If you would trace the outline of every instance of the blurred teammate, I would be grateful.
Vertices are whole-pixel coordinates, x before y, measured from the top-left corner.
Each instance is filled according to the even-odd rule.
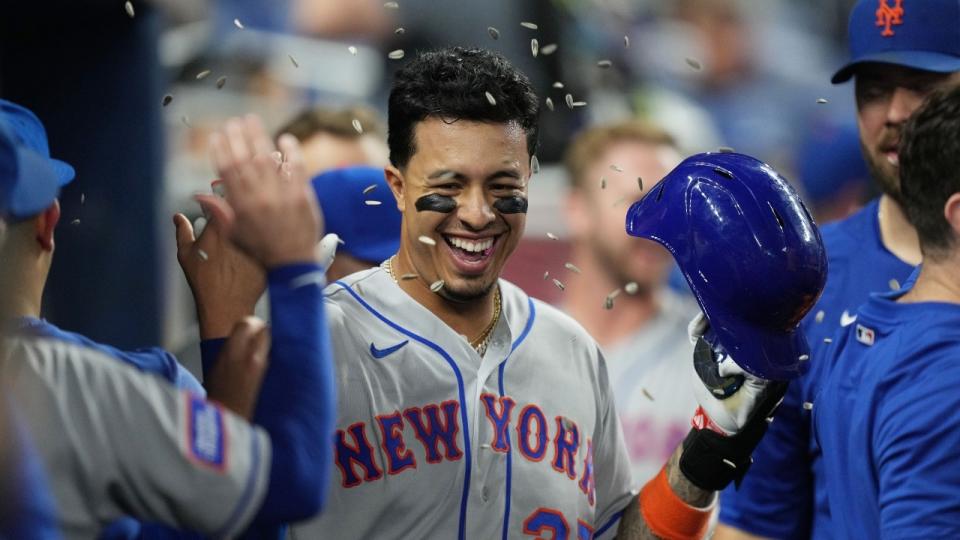
[[[309,517],[318,511],[324,498],[329,449],[308,443],[330,437],[332,378],[321,297],[322,270],[312,261],[320,230],[319,214],[292,137],[280,141],[290,163],[282,172],[269,156],[272,146],[256,120],[231,121],[216,141],[267,149],[262,159],[240,171],[236,163],[217,153],[216,166],[227,187],[227,201],[204,198],[220,218],[220,229],[268,271],[274,325],[269,335],[262,323],[250,320],[239,323],[223,348],[215,384],[234,397],[234,408],[257,419],[258,427],[220,406],[139,371],[94,348],[48,337],[20,336],[10,340],[0,364],[0,377],[22,415],[50,480],[58,514],[58,525],[68,538],[92,538],[103,525],[126,513],[142,520],[160,522],[214,536],[234,536],[251,523],[272,526]],[[14,200],[31,201],[48,208],[50,192],[32,178],[18,178]],[[237,141],[234,136],[242,122],[250,138]],[[267,361],[271,362],[261,382],[256,375]]]
[[[124,351],[92,341],[84,336],[63,330],[40,318],[42,297],[55,252],[55,230],[60,221],[60,207],[57,195],[59,188],[73,180],[75,172],[71,166],[59,160],[51,159],[45,130],[39,119],[29,110],[6,100],[0,100],[0,120],[6,124],[14,140],[47,159],[57,177],[58,189],[27,195],[28,191],[33,189],[31,178],[26,178],[15,187],[7,213],[9,220],[6,243],[0,250],[0,260],[4,260],[0,271],[7,283],[14,284],[6,291],[7,309],[3,322],[15,334],[54,338],[100,350],[143,371],[159,375],[180,387],[201,395],[206,392],[193,375],[179,364],[174,356],[158,348]]]
[[[575,322],[498,277],[524,230],[531,157],[536,147],[538,100],[528,80],[498,55],[484,50],[445,49],[422,54],[398,71],[391,91],[389,112],[391,160],[387,178],[403,217],[399,252],[379,268],[357,273],[333,284],[325,294],[342,392],[336,434],[331,444],[338,473],[331,478],[329,507],[323,517],[294,527],[294,537],[382,538],[568,536],[637,538],[652,534],[694,536],[704,528],[714,491],[738,474],[720,460],[725,455],[743,468],[770,411],[764,382],[748,385],[726,406],[708,392],[703,405],[714,420],[728,413],[744,421],[732,423],[730,438],[693,429],[686,450],[678,449],[657,478],[636,495],[603,360],[594,341]],[[252,154],[235,152],[233,158],[242,169]]]
[[[580,323],[603,349],[637,487],[653,477],[689,430],[689,415],[697,403],[687,376],[694,347],[687,338],[687,323],[697,311],[695,304],[682,299],[665,287],[672,260],[668,252],[653,242],[621,234],[628,204],[641,193],[640,178],[648,191],[681,160],[670,136],[654,125],[633,121],[591,128],[576,138],[569,147],[565,164],[572,185],[565,212],[572,242],[571,261],[584,275],[567,283],[564,310]]]
[[[277,135],[288,133],[296,137],[301,143],[307,173],[312,176],[328,170],[347,166],[362,165],[377,167],[385,167],[390,163],[386,143],[386,134],[382,121],[376,111],[364,106],[357,106],[340,109],[320,106],[315,106],[304,110],[277,131]]]
[[[960,288],[960,143],[960,85],[947,92],[933,95],[905,127],[900,147],[900,183],[903,208],[917,232],[924,261],[914,283],[898,291],[873,296],[857,311],[857,321],[838,334],[832,351],[824,346],[824,381],[813,410],[814,435],[822,449],[827,494],[838,536],[853,538],[960,538],[960,464],[956,458],[960,442],[960,392]]]
[[[382,167],[355,166],[324,171],[311,180],[324,217],[324,226],[327,234],[336,234],[342,242],[326,271],[328,281],[332,282],[358,271],[377,266],[397,251],[399,244],[401,215],[393,201]]]
[[[812,345],[832,339],[839,326],[850,326],[857,320],[856,309],[874,292],[899,288],[922,258],[916,232],[904,214],[899,178],[899,149],[903,125],[928,93],[939,87],[960,81],[960,4],[955,0],[929,0],[922,2],[893,2],[885,0],[860,0],[853,9],[849,23],[851,61],[832,77],[835,84],[854,78],[861,146],[872,176],[884,194],[845,221],[823,227],[823,236],[829,260],[829,273],[824,294],[802,324]],[[749,534],[779,538],[830,538],[838,524],[830,521],[822,456],[810,434],[811,414],[803,405],[814,401],[822,376],[823,358],[812,357],[810,372],[790,387],[776,420],[754,456],[755,464],[737,492],[730,488],[723,495],[720,520],[736,530],[721,527],[715,538],[745,538]],[[838,516],[838,522],[850,517]]]

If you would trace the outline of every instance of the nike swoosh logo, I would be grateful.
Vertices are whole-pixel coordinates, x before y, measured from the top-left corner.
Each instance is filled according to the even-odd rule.
[[[842,314],[840,323],[842,327],[846,327],[853,323],[857,319],[857,315],[850,315],[845,309]]]
[[[405,341],[393,346],[382,349],[378,349],[372,342],[370,345],[370,352],[373,357],[377,359],[381,359],[397,351],[408,344],[408,340]]]

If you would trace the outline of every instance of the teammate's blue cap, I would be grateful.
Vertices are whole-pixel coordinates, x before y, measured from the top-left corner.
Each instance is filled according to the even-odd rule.
[[[65,162],[51,158],[45,129],[39,119],[30,110],[9,101],[0,99],[0,124],[4,125],[5,135],[14,150],[4,149],[1,168],[6,181],[10,181],[7,203],[4,213],[15,218],[26,218],[41,212],[52,204],[58,195],[61,187],[73,180],[75,173],[73,168]],[[52,171],[52,183],[49,175]]]
[[[831,81],[835,84],[845,82],[853,76],[858,65],[868,62],[893,64],[921,70],[944,73],[960,71],[960,0],[860,0],[854,7],[849,18],[848,35],[850,61],[832,76]]]
[[[50,205],[59,192],[60,185],[56,171],[51,165],[49,159],[18,143],[16,138],[0,116],[0,220],[9,217],[15,219],[34,215]]]
[[[401,215],[386,181],[384,170],[380,168],[356,166],[322,172],[311,180],[322,211],[326,233],[336,233],[344,243],[337,251],[347,253],[360,260],[378,264],[396,253],[399,248],[401,224]],[[377,201],[379,205],[367,204],[367,201]]]
[[[799,376],[804,361],[809,358],[809,346],[798,324],[820,296],[826,277],[827,262],[820,234],[809,213],[792,187],[769,166],[749,156],[733,153],[707,153],[688,157],[628,210],[626,224],[627,234],[656,240],[672,253],[720,344],[745,371],[765,379],[785,380]]]

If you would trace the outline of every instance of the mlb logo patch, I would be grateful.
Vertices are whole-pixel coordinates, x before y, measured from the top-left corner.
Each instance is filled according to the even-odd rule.
[[[189,454],[193,461],[210,467],[218,471],[223,471],[226,466],[225,433],[222,413],[217,406],[195,395],[187,395],[187,446]]]
[[[858,324],[856,328],[856,334],[857,340],[861,343],[865,345],[872,346],[875,342],[875,331],[862,325]]]

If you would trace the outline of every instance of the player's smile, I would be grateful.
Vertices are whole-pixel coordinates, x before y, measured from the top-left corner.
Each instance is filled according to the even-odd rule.
[[[495,253],[500,235],[486,236],[469,236],[449,234],[442,234],[445,250],[449,255],[459,273],[467,275],[480,275],[486,270],[492,260]]]

